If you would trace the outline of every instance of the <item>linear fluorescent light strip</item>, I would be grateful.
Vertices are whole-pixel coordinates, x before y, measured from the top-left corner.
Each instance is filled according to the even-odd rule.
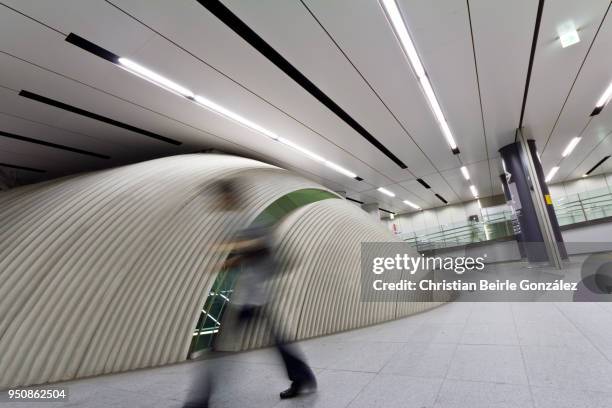
[[[195,96],[193,92],[186,88],[168,79],[145,67],[129,59],[122,57],[118,59],[119,65],[128,71],[161,87],[188,98],[192,98]]]
[[[402,17],[399,9],[395,0],[380,0],[381,4],[385,10],[396,35],[403,49],[409,60],[412,67],[420,82],[421,86],[444,136],[454,154],[458,154],[459,150],[439,104],[421,61]]]
[[[379,187],[377,190],[382,193],[386,195],[391,197],[395,197],[395,194],[392,192],[382,187]]]
[[[571,154],[574,149],[581,139],[581,137],[574,137],[569,143],[564,150],[562,154],[562,157],[566,157]]]
[[[226,108],[200,95],[195,95],[192,91],[129,59],[122,57],[118,59],[118,65],[127,71],[169,91],[187,98],[195,102],[199,105],[255,131],[262,134],[291,148],[337,172],[351,178],[358,178],[356,174],[332,162],[327,160],[315,153],[285,138],[279,136],[273,132]]]
[[[559,169],[559,166],[554,166],[549,172],[546,177],[545,180],[546,183],[550,182],[553,178]]]
[[[422,210],[420,209],[422,208],[417,205],[413,203],[408,200],[404,200],[403,203],[404,203],[415,209],[420,210]]]
[[[600,113],[612,97],[612,82],[611,82],[606,89],[597,102],[593,111],[590,116],[594,116]]]
[[[462,166],[460,169],[463,175],[466,180],[470,180],[470,176],[468,170],[466,166]]]
[[[473,196],[475,197],[473,198],[479,198],[478,196],[478,192],[475,186],[476,185],[470,185],[470,187],[469,187]]]

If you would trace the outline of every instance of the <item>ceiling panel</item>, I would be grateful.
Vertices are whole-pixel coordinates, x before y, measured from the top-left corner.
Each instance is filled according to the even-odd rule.
[[[525,113],[524,125],[535,140],[540,151],[544,151],[550,135],[568,94],[584,60],[598,28],[609,4],[609,0],[585,0],[577,2],[570,0],[558,0],[545,3],[529,90]],[[579,31],[580,42],[569,47],[562,48],[558,33],[559,27],[569,22],[573,22]]]
[[[401,127],[347,58],[341,52],[304,6],[298,1],[261,0],[257,2],[246,2],[238,0],[230,0],[223,2],[248,25],[318,87],[352,116],[384,145],[403,161],[411,172],[417,175],[422,175],[435,170],[431,163]],[[369,27],[381,26],[381,13],[369,15]],[[362,26],[351,21],[353,32],[361,31]],[[354,8],[360,6],[351,2],[344,5]]]
[[[454,0],[438,0],[432,8],[432,2],[401,0],[400,5],[414,41],[450,127],[460,148],[462,163],[470,163],[485,160],[487,156],[480,105],[467,3]],[[431,137],[424,139],[429,146],[427,152],[439,150],[445,145],[441,133],[438,140]],[[450,167],[444,166],[437,166],[441,171]],[[403,93],[404,100],[406,104],[407,94]],[[411,123],[415,119],[414,115],[410,119]],[[407,61],[403,67],[407,69]],[[457,166],[454,162],[451,168]]]
[[[560,169],[555,177],[555,181],[560,181],[573,176],[571,172],[612,128],[612,114],[608,106],[599,114],[591,119],[590,115],[597,100],[612,80],[612,72],[609,68],[612,64],[612,21],[609,12],[594,42],[573,88],[570,94],[557,124],[545,149],[542,154],[542,160],[546,172],[554,165],[560,165]],[[562,160],[561,154],[572,137],[580,135],[584,129],[583,138],[569,157]]]
[[[441,169],[456,167],[458,160],[450,151],[408,62],[378,2],[365,0],[328,2],[323,0],[309,0],[305,3],[366,80],[417,144],[431,160],[434,167]],[[433,86],[440,85],[448,76],[443,73],[444,69],[433,65],[440,60],[440,54],[429,55],[431,64],[427,65],[436,75]],[[441,102],[447,113],[451,113],[450,98]],[[408,16],[412,13],[409,6],[415,3],[401,3]],[[469,157],[470,146],[462,144],[461,147]],[[418,175],[422,175],[432,172],[425,170]],[[416,39],[419,49],[422,44]],[[442,91],[442,85],[437,90]]]
[[[500,147],[514,141],[514,134],[519,122],[537,8],[537,1],[527,0],[517,0],[510,2],[503,0],[469,0],[471,15],[475,49],[484,115],[484,120],[490,158],[496,156]]]
[[[453,190],[458,194],[460,201],[466,201],[473,200],[473,196],[469,187],[473,183],[478,191],[480,196],[483,197],[491,195],[491,186],[490,179],[489,164],[487,160],[482,161],[466,165],[467,168],[470,175],[470,180],[468,181],[464,178],[459,168],[452,169],[441,173],[448,185],[453,186]]]
[[[401,169],[364,139],[345,123],[228,28],[205,9],[195,2],[183,3],[178,7],[172,2],[156,2],[153,8],[149,0],[126,0],[121,2],[122,8],[159,32],[234,81],[266,101],[315,131],[344,150],[373,167],[393,180],[409,177],[409,172]],[[310,146],[310,140],[306,139],[302,142],[314,151],[316,146]],[[214,41],[202,41],[203,38],[214,38]],[[330,160],[339,160],[331,155]],[[402,148],[408,149],[405,143]],[[209,84],[202,81],[204,86]]]
[[[443,205],[433,194],[437,192],[451,203],[472,199],[468,184],[473,181],[482,196],[500,193],[498,148],[513,141],[519,119],[537,7],[534,0],[397,1],[462,153],[458,156],[452,155],[378,1],[365,0],[223,1],[231,10],[410,167],[402,169],[196,1],[172,2],[158,0],[58,1],[11,0],[6,3],[34,19],[0,6],[0,130],[113,156],[112,165],[211,148],[270,162],[296,171],[361,201],[379,202],[381,207],[397,211],[411,210],[401,201],[407,199],[425,208]],[[526,132],[537,139],[545,170],[557,163],[567,142],[584,129],[583,139],[571,156],[562,162],[557,180],[578,177],[605,154],[611,154],[612,109],[608,108],[588,122],[595,101],[612,78],[609,68],[612,64],[612,23],[605,21],[587,56],[587,49],[609,2],[602,0],[575,1],[561,0],[545,4],[525,118]],[[71,31],[117,54],[131,58],[272,131],[358,174],[364,182],[349,179],[281,144],[182,98],[167,92],[67,42],[63,38]],[[0,145],[0,161],[11,157],[33,167],[42,164],[50,171],[44,177],[96,168],[105,160],[4,139]],[[22,88],[182,142],[178,148],[137,133],[17,96]],[[555,27],[570,18],[578,25],[582,43],[561,50]],[[465,182],[458,168],[465,162],[473,180]],[[390,199],[375,190],[384,185],[398,195]],[[547,145],[547,139],[568,93],[569,97]],[[586,61],[570,94],[571,84],[585,56]],[[433,187],[427,190],[414,179],[420,176]]]

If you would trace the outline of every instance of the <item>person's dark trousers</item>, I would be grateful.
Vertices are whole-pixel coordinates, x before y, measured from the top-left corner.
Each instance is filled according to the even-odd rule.
[[[276,341],[276,347],[282,357],[287,373],[288,377],[293,383],[300,384],[310,384],[314,382],[314,374],[310,368],[296,351],[289,345]]]
[[[288,377],[293,384],[300,385],[307,385],[315,383],[315,377],[313,372],[296,349],[282,340],[276,333],[275,326],[269,316],[265,315],[262,307],[246,305],[242,307],[239,313],[238,318],[241,323],[245,323],[256,316],[262,317],[268,324],[273,334],[275,341],[275,346],[279,353],[284,363]]]

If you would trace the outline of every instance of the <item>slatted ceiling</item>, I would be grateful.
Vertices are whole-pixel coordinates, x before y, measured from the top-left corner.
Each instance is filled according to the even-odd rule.
[[[177,64],[176,59],[180,56],[184,60],[177,66],[195,67],[184,58],[193,59],[185,54],[176,53],[176,48],[169,48],[167,43],[157,37],[149,41],[149,42],[137,55],[136,60],[141,57],[146,61],[150,58],[159,58],[160,50],[166,49],[167,50],[172,49],[175,55],[165,55],[163,60],[168,61],[173,61],[172,65]],[[270,114],[271,108],[267,105],[261,105],[257,107],[262,109],[249,110],[250,114],[259,118],[262,123],[275,123],[275,131],[277,127],[280,134],[295,134],[301,131],[303,133],[305,129],[301,127],[297,130],[295,121],[287,119],[282,115],[279,120],[278,112],[274,112],[276,115],[272,121]],[[125,80],[126,75],[131,80],[131,75],[119,69],[115,68],[121,78],[116,87],[111,84],[110,89],[117,92],[122,91],[123,94],[130,97],[134,95],[139,95],[144,99],[150,100],[152,96],[142,95],[144,90],[151,92],[156,92],[156,97],[162,96],[165,98],[169,97],[166,92],[155,87],[152,87],[145,81],[129,81],[133,88],[124,86],[120,88],[120,83]],[[235,86],[233,87],[238,93],[229,96],[226,87],[228,80],[214,72],[217,76],[210,81],[204,81],[208,84],[218,84],[220,79],[225,79],[222,87],[216,86],[215,91],[211,91],[209,86],[207,86],[207,96],[211,96],[217,101],[224,102],[219,99],[229,99],[231,101],[240,101],[243,103],[250,98],[255,98],[253,95]],[[206,111],[197,116],[209,115],[209,117],[202,120],[210,129],[210,124],[212,120],[218,122],[220,127],[212,129],[219,134],[227,131],[227,123],[225,119],[220,118],[216,115]],[[202,83],[202,78],[197,78],[198,74],[198,70],[191,69],[190,75],[186,75],[185,78],[191,78],[193,83]],[[380,179],[380,175],[376,174],[372,177],[365,171],[358,171],[365,178],[371,179],[375,182]],[[181,117],[186,109],[186,107],[181,105],[181,109],[177,105],[175,117]],[[194,106],[187,106],[191,110],[188,117],[195,117],[193,109],[200,110],[201,108]],[[311,137],[321,140],[320,136],[308,131]],[[178,102],[192,104],[183,100],[177,97]],[[359,165],[352,165],[351,169],[356,170]],[[196,68],[207,68],[199,63]],[[235,125],[238,130],[245,132],[240,126]],[[282,119],[286,119],[284,127]],[[351,165],[344,164],[347,168]],[[192,87],[196,92],[198,90]],[[185,120],[189,120],[186,116]],[[387,181],[382,179],[379,181]],[[145,54],[148,57],[144,58]]]
[[[454,189],[460,189],[460,186],[451,186],[439,173],[435,173],[427,176],[427,181],[432,187],[430,191],[431,194],[437,193],[441,195],[450,203],[454,203],[460,201]]]
[[[241,115],[249,118],[280,135],[284,135],[291,140],[308,147],[316,153],[326,157],[335,157],[336,162],[356,173],[369,183],[382,184],[391,182],[386,176],[375,170],[377,166],[369,160],[360,161],[347,152],[336,146],[330,144],[325,138],[302,125],[269,104],[261,103],[261,99],[233,83],[233,82],[202,64],[193,64],[193,58],[183,53],[175,53],[176,49],[169,48],[167,42],[158,38],[153,39],[132,58],[150,65],[160,57],[159,49],[172,50],[172,55],[160,53],[165,61],[175,61],[170,64],[189,68],[180,69],[176,77],[186,78],[180,83],[194,91],[222,105],[230,108]],[[250,132],[237,123],[230,123],[218,115],[195,105],[181,108],[172,113],[174,117],[197,118],[197,123],[191,118],[191,122],[199,127],[209,129],[212,133],[235,139],[237,143],[242,141],[242,137],[236,138],[235,135],[258,138],[265,144],[271,142],[266,137]],[[145,81],[141,81],[146,88],[151,86]],[[129,94],[138,94],[137,89]],[[327,146],[322,149],[316,146]],[[255,145],[261,145],[258,141]]]
[[[325,32],[316,22],[300,2],[264,2],[257,5],[231,1],[226,3],[229,9],[237,15],[293,65],[354,118],[374,136],[382,144],[405,163],[411,171],[415,172],[431,165],[424,155],[420,152],[370,89],[343,54],[333,43]],[[301,52],[308,46],[309,53]],[[276,18],[280,14],[285,15],[283,19]],[[272,8],[276,9],[274,13],[267,12]]]
[[[342,2],[328,2],[318,0],[305,2],[322,24],[367,80],[415,141],[425,152],[436,167],[445,168],[456,165],[456,160],[448,149],[423,95],[407,61],[400,48],[378,2],[360,2],[358,7],[351,7],[351,12],[347,13],[347,4]],[[432,162],[426,168],[420,167],[413,173],[421,176],[432,172]],[[368,30],[356,30],[355,27],[368,27]],[[401,140],[408,139],[406,134]],[[439,145],[433,142],[439,140]]]
[[[78,52],[74,49],[69,49],[75,47],[63,42],[63,35],[22,15],[3,7],[0,16],[0,21],[4,29],[12,35],[3,35],[0,41],[0,49],[5,52],[29,61],[33,61],[69,76],[79,78],[85,78],[85,76],[104,77],[108,74],[108,66],[97,64],[90,58],[81,58]],[[15,9],[21,10],[20,6],[16,4]],[[128,43],[134,40],[135,39],[125,39]],[[35,2],[29,3],[34,6]]]
[[[555,154],[560,158],[561,153],[571,138],[578,135],[588,122],[595,103],[612,79],[609,68],[612,63],[612,57],[609,51],[612,46],[612,23],[609,12],[607,17],[602,26],[594,42],[578,78],[566,103],[565,107],[543,155],[547,162],[552,162]],[[567,173],[572,164],[564,161],[555,179],[559,181],[575,175]],[[595,146],[598,140],[592,136],[582,140],[576,149],[587,149]],[[605,123],[608,128],[611,124],[603,115],[605,111],[600,115],[593,117],[588,127],[595,126],[599,123]],[[575,159],[574,155],[577,150],[570,157],[572,163]]]
[[[121,7],[148,25],[153,26],[164,35],[207,62],[258,95],[286,112],[339,146],[391,178],[399,179],[405,177],[406,171],[401,169],[359,135],[351,128],[273,65],[204,8],[195,2],[177,8],[170,4],[162,4],[153,11],[145,1],[122,2]],[[199,40],[202,38],[217,38],[215,43]],[[313,151],[319,146],[316,142],[310,147]],[[217,43],[223,43],[225,47],[216,47]],[[232,99],[230,105],[238,102]],[[323,150],[330,144],[325,143]],[[402,145],[402,149],[406,149],[406,145]]]
[[[196,2],[161,2],[153,7],[145,0],[115,2],[124,12],[107,2],[67,2],[51,5],[11,0],[8,4],[54,28],[48,28],[0,5],[0,49],[144,106],[158,113],[122,102],[81,85],[0,53],[0,111],[50,125],[56,125],[110,142],[113,157],[124,153],[136,159],[182,152],[162,148],[150,153],[150,142],[136,140],[134,136],[24,102],[1,86],[21,90],[25,83],[69,102],[75,99],[121,121],[184,141],[187,149],[214,148],[255,156],[298,170],[340,190],[364,191],[436,172],[432,163],[447,177],[460,163],[451,155],[378,2],[355,3],[348,14],[344,3],[315,0],[278,5],[264,2],[256,8],[243,2],[223,0],[227,5],[372,133],[390,139],[395,154],[408,156],[414,175],[402,170]],[[611,79],[607,70],[612,34],[609,20],[603,23],[546,149],[540,142],[543,129],[552,129],[562,94],[570,88],[570,71],[576,71],[608,2],[600,0],[579,3],[563,0],[545,6],[524,125],[537,138],[546,170],[555,163],[571,137],[585,126],[594,102]],[[466,3],[446,2],[435,6],[400,0],[400,4],[447,118],[460,145],[462,163],[479,163],[485,149],[481,126]],[[469,0],[489,155],[495,158],[499,147],[514,140],[514,130],[518,121],[537,4],[526,0],[511,5],[485,0]],[[255,144],[251,132],[203,111],[64,41],[67,33],[74,32],[113,51],[148,63],[151,67],[207,96],[211,95],[250,118],[258,118],[267,126],[357,173],[366,180],[362,184],[338,175],[328,176],[327,169],[280,148]],[[593,119],[576,150],[562,165],[556,179],[579,177],[577,168],[612,125],[605,111]],[[555,25],[564,18],[573,18],[580,29],[581,43],[560,50]],[[492,158],[488,180],[475,180],[482,196],[492,186],[498,192],[500,167]],[[407,143],[410,134],[430,159],[422,163],[419,149]],[[419,191],[419,197],[432,198],[431,207],[440,205],[431,192]],[[378,98],[379,95],[398,119],[393,118]],[[452,203],[452,193],[438,192]],[[287,35],[285,22],[295,22]],[[303,45],[307,43],[310,53],[304,58]],[[455,191],[462,199],[470,190]],[[505,75],[498,76],[499,66],[504,66]],[[286,17],[269,21],[273,15]]]
[[[46,171],[45,175],[39,174],[42,179],[76,173],[86,170],[94,170],[101,167],[95,165],[92,161],[85,161],[81,159],[75,159],[73,156],[57,152],[47,156],[48,150],[33,148],[27,149],[20,145],[6,141],[0,141],[0,162],[20,166],[44,170]],[[29,174],[28,179],[36,178],[36,174]]]
[[[487,159],[482,122],[469,22],[467,7],[467,2],[448,1],[436,3],[435,8],[428,2],[417,2],[405,0],[398,2],[402,10],[421,58],[454,136],[460,148],[463,162],[473,162]],[[435,135],[439,142],[437,146],[424,137],[424,145],[429,148],[427,152],[439,170],[451,169],[457,166],[457,161],[448,159],[449,151],[445,161],[439,162],[434,151],[445,147],[445,139],[439,130]],[[404,94],[404,99],[408,98],[410,94]],[[424,130],[418,133],[429,134]],[[408,68],[406,61],[403,68]],[[430,138],[434,136],[429,132]]]
[[[538,146],[543,149],[550,135],[554,125],[581,65],[586,57],[589,47],[593,40],[598,27],[609,4],[609,0],[591,0],[576,2],[569,0],[547,2],[545,5],[536,54],[536,62],[533,67],[529,96],[527,100],[525,119]],[[573,21],[579,31],[580,42],[564,49],[558,40],[558,27],[566,21]]]
[[[106,2],[94,2],[88,1],[74,2],[70,0],[57,0],[52,3],[26,2],[19,0],[10,0],[2,2],[58,30],[66,35],[72,32],[78,33],[94,42],[103,40],[109,49],[114,50],[119,55],[133,52],[145,44],[153,34],[147,28],[137,24],[132,24],[131,19]],[[95,24],[91,23],[95,18]]]
[[[607,147],[605,143],[600,143],[605,138],[606,130],[592,120],[585,129],[582,135],[582,139],[569,156],[570,160],[564,159],[561,163],[560,168],[553,180],[558,181],[579,177],[583,174],[575,175],[576,168],[588,157],[590,153]],[[542,158],[544,169],[547,172],[561,161],[561,154],[573,136],[565,138],[565,144],[558,138],[554,143],[550,143]]]
[[[537,8],[537,2],[529,0],[520,0],[511,2],[483,0],[470,0],[470,5],[476,57],[478,66],[487,142],[490,157],[497,155],[499,148],[514,141],[514,131],[518,125],[533,33]],[[504,75],[500,75],[500,70],[503,66]]]
[[[469,187],[472,183],[476,186],[481,197],[491,195],[489,165],[488,160],[478,162],[466,165],[470,176],[470,181],[466,180],[458,167],[452,170],[441,172],[442,176],[449,186],[453,186],[453,190],[457,192],[460,201],[468,201],[474,199]]]
[[[66,172],[78,172],[84,169],[92,170],[104,166],[108,166],[108,162],[100,163],[101,159],[95,160],[90,157],[78,155],[70,152],[51,148],[44,146],[6,138],[0,136],[0,150],[7,152],[7,157],[8,163],[19,164],[30,167],[38,168],[61,173]],[[22,155],[10,158],[13,153],[18,153]],[[29,164],[26,164],[26,159]]]
[[[109,160],[110,156],[106,153],[113,149],[108,143],[71,132],[67,132],[58,128],[43,125],[12,116],[0,113],[0,120],[2,124],[0,126],[0,137],[7,137],[1,133],[6,132],[10,134],[32,139],[37,141],[55,144],[65,147],[66,149],[71,148],[82,150],[84,153],[72,152],[74,154],[82,154],[88,157],[100,160]],[[107,157],[100,157],[92,156],[91,154],[105,156]]]
[[[40,69],[10,57],[0,54],[0,66],[12,73],[13,79],[3,75],[0,80],[3,85],[8,85],[16,89],[24,89],[27,85],[27,90],[119,121],[124,118],[131,119],[129,124],[149,130],[156,130],[151,126],[147,129],[147,123],[144,119],[140,124],[137,118],[144,114],[131,116],[130,114],[139,110],[122,101],[49,72]],[[34,119],[45,123],[71,129],[71,119],[78,115],[48,105],[43,110],[49,113],[42,118],[34,117]],[[147,143],[154,145],[164,143],[133,132],[124,130],[123,137],[139,140],[134,146],[142,145],[146,149]],[[46,105],[36,101],[27,100],[27,103],[20,101],[16,110],[9,110],[9,113],[26,114],[29,107],[35,105]],[[110,135],[117,132],[117,127],[105,124],[108,141]],[[9,100],[26,99],[6,90],[5,95],[10,95]],[[88,118],[87,121],[98,122]],[[86,128],[81,132],[87,134]],[[149,117],[154,116],[150,112]],[[141,145],[140,139],[144,139]],[[33,116],[28,114],[28,118]]]
[[[596,175],[608,174],[608,173],[612,172],[612,162],[610,158],[608,158],[605,162],[601,164],[598,168],[591,173],[591,175],[595,174]],[[596,157],[600,157],[599,160],[595,161],[594,162],[587,170],[587,171],[594,166],[598,162],[606,156],[609,154],[605,154],[607,155],[601,156],[602,155],[596,156],[593,155],[592,154],[594,161]],[[608,150],[609,153],[612,150]],[[583,172],[583,174],[585,173],[587,172]]]
[[[29,100],[18,96],[19,90],[10,90],[2,87],[2,81],[0,77],[0,111],[2,114],[14,116],[23,120],[49,125],[53,126],[60,116],[55,108]],[[7,66],[2,63],[3,54],[0,53],[0,67],[4,70]],[[24,66],[19,67],[24,69]]]
[[[607,155],[612,153],[612,134],[600,138],[601,142],[598,144],[588,152],[574,152],[572,155],[576,153],[584,153],[575,157],[581,161],[574,166],[570,166],[570,167],[565,174],[569,174],[563,178],[555,176],[555,181],[560,181],[566,179],[568,180],[580,178],[600,160]],[[592,174],[600,174],[607,169],[605,163]],[[561,168],[560,170],[557,174],[561,173]]]
[[[411,180],[407,181],[401,182],[398,184],[401,185],[407,192],[412,193],[414,197],[418,197],[421,203],[425,203],[420,207],[425,208],[433,207],[437,205],[437,200],[431,191],[431,189],[426,189],[420,184],[415,180]],[[419,202],[415,202],[416,204],[421,205]]]

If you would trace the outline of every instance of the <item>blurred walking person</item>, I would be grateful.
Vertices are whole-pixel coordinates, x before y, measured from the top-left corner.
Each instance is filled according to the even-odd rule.
[[[280,393],[280,398],[285,399],[316,391],[317,384],[314,374],[295,345],[291,345],[281,338],[277,330],[276,317],[267,312],[265,306],[269,303],[271,295],[267,289],[267,283],[278,274],[278,265],[275,255],[272,235],[274,226],[264,221],[256,221],[247,227],[239,231],[233,239],[218,246],[215,250],[230,251],[230,255],[224,264],[225,268],[235,267],[241,269],[231,299],[231,306],[235,309],[238,325],[244,325],[257,318],[266,323],[273,336],[275,345],[284,364],[288,377],[291,382],[290,387]],[[234,178],[219,181],[215,187],[219,202],[220,210],[233,217],[238,216],[242,210],[239,181]],[[196,384],[185,407],[208,407],[213,385],[211,373],[204,373],[205,377]]]

